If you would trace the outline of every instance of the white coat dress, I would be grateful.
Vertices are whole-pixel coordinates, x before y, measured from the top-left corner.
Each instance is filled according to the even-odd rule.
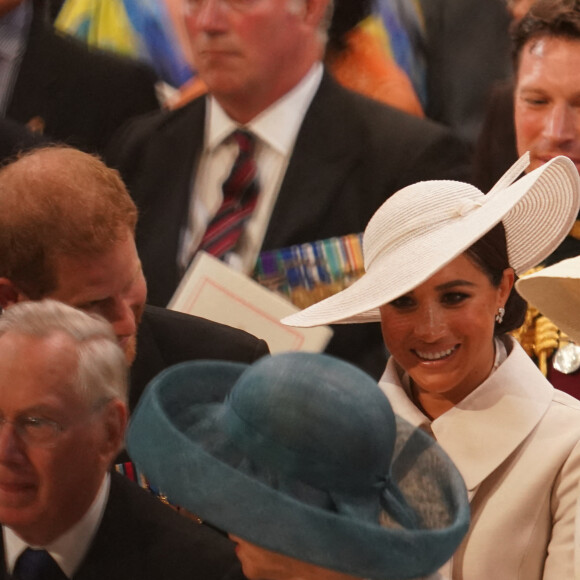
[[[416,426],[422,426],[432,434],[454,462],[465,480],[470,499],[472,521],[469,532],[451,562],[452,580],[580,580],[580,401],[553,388],[536,367],[517,342],[509,338],[508,357],[480,386],[459,404],[431,422],[410,400],[408,379],[394,359],[390,359],[380,384],[396,413]]]

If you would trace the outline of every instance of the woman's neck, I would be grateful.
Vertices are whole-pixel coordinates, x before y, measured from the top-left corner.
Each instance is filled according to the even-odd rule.
[[[429,419],[434,420],[448,411],[459,403],[480,386],[494,371],[505,359],[507,355],[505,345],[497,338],[494,342],[494,353],[490,364],[488,373],[485,376],[475,387],[458,388],[451,391],[441,393],[423,389],[409,377],[411,399],[414,403]]]
[[[434,393],[428,391],[424,391],[411,379],[410,383],[411,393],[411,398],[413,402],[421,411],[425,415],[431,420],[434,420],[449,410],[457,404],[455,401],[450,400],[446,394]]]

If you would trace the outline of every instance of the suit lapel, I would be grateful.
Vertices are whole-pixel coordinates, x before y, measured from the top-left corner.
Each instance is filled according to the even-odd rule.
[[[518,343],[514,343],[510,355],[485,382],[462,401],[433,422],[431,426],[436,439],[458,468],[465,481],[467,489],[471,492],[496,470],[530,435],[552,404],[554,387],[537,372],[537,368]]]
[[[203,149],[203,134],[205,118],[205,99],[203,96],[167,118],[168,127],[159,127],[158,136],[151,148],[147,149],[141,167],[158,167],[158,171],[145,171],[140,175],[136,175],[133,190],[139,192],[145,192],[142,198],[137,196],[135,200],[138,206],[147,208],[140,216],[137,228],[137,241],[145,272],[156,272],[155,277],[149,277],[148,283],[150,300],[156,304],[167,304],[180,278],[176,262],[182,228],[187,222],[193,175]],[[188,132],[184,134],[184,127],[188,127]],[[158,225],[165,224],[165,228]]]
[[[358,138],[356,134],[349,130],[349,118],[342,113],[343,105],[342,93],[326,72],[320,86],[306,114],[298,135],[292,156],[282,183],[266,234],[263,245],[266,250],[288,244],[286,240],[302,239],[302,241],[315,241],[309,238],[328,215],[329,206],[333,203],[346,175],[350,173],[358,160],[358,152],[362,149],[352,143]],[[340,125],[336,120],[341,119]]]
[[[125,477],[113,472],[111,476],[111,482],[110,493],[100,526],[88,552],[79,569],[74,575],[72,580],[125,580],[129,578],[144,577],[143,562],[143,545],[133,523],[127,513],[126,499],[123,491],[119,484],[119,478]],[[147,531],[139,530],[143,534]]]

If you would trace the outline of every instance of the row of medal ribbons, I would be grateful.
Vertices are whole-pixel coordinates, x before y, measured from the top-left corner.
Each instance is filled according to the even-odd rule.
[[[259,255],[253,276],[256,280],[269,289],[285,296],[299,308],[305,308],[344,289],[360,277],[364,272],[364,264],[362,250],[362,233],[325,239],[274,250],[264,251]]]

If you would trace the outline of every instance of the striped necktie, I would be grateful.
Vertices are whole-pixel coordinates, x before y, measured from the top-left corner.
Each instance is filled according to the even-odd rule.
[[[241,234],[256,205],[259,189],[257,178],[257,169],[254,157],[255,138],[251,133],[241,130],[236,130],[230,137],[238,144],[239,152],[229,175],[222,185],[223,201],[217,213],[208,226],[200,245],[201,249],[219,258],[235,249]]]
[[[51,556],[46,550],[38,550],[27,548],[19,557],[14,568],[13,577],[14,580],[67,580],[67,577]]]

